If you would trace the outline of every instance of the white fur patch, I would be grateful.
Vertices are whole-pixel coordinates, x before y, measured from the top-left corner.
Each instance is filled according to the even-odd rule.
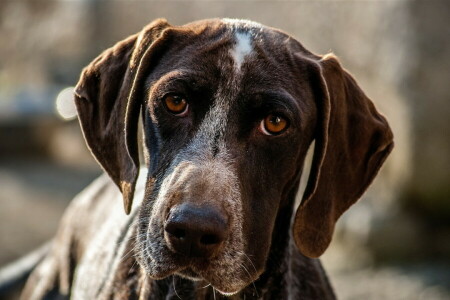
[[[235,64],[237,70],[240,70],[242,64],[246,56],[250,54],[251,53],[253,49],[251,43],[251,38],[252,38],[250,34],[246,32],[236,32],[235,35],[236,43],[234,47],[230,50],[230,53],[234,60]]]
[[[222,21],[227,24],[231,25],[232,27],[239,28],[245,28],[249,29],[262,28],[263,26],[262,24],[252,21],[243,19],[239,19],[223,18]]]
[[[253,48],[252,41],[257,39],[260,32],[264,30],[264,26],[256,22],[251,21],[247,20],[237,19],[231,19],[225,18],[221,20],[227,25],[230,30],[234,36],[236,43],[233,48],[229,51],[235,63],[236,70],[239,72],[242,64],[246,58],[253,52]]]

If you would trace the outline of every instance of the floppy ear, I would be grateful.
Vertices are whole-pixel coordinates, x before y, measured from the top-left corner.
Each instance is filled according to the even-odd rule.
[[[75,89],[75,101],[82,130],[88,146],[95,158],[119,188],[123,195],[125,211],[128,215],[131,209],[135,186],[139,170],[139,161],[137,139],[137,128],[140,109],[143,102],[143,87],[145,79],[151,67],[156,63],[165,43],[169,39],[168,34],[163,30],[171,26],[163,19],[152,22],[138,34],[129,37],[106,50],[85,68]]]
[[[371,101],[363,92],[352,77],[340,65],[337,59],[332,55],[326,55],[316,65],[315,75],[318,85],[313,87],[317,100],[317,125],[315,139],[315,148],[310,175],[303,199],[296,213],[293,229],[294,237],[297,246],[304,255],[311,257],[318,257],[325,251],[331,241],[336,221],[349,207],[359,199],[370,184],[393,147],[393,135],[386,120],[376,109]]]

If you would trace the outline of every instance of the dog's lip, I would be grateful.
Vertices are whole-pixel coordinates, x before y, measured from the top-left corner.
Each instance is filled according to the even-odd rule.
[[[180,270],[174,273],[182,277],[186,277],[192,280],[197,281],[202,280],[206,280],[196,272],[190,267],[187,267],[187,268]]]
[[[158,274],[153,274],[152,278],[159,279],[163,279],[169,277],[167,276],[175,275],[194,281],[204,281],[208,286],[208,284],[214,287],[216,291],[225,296],[230,296],[240,292],[240,291],[245,285],[241,287],[235,285],[232,289],[227,289],[231,287],[227,284],[224,284],[220,279],[216,278],[210,278],[207,273],[208,273],[208,268],[205,264],[205,262],[198,264],[191,260],[190,262],[185,261],[183,265],[178,265],[177,267],[166,270]]]
[[[208,271],[210,263],[207,259],[192,258],[188,258],[182,255],[171,253],[170,256],[170,263],[166,264],[166,268],[158,268],[158,272],[155,273],[151,272],[154,278],[163,278],[175,274],[192,279],[197,280],[206,279],[200,274],[204,271]],[[148,249],[146,250],[146,257],[151,261],[158,261],[149,254]]]
[[[173,274],[195,281],[203,281],[207,283],[208,284],[206,286],[210,285],[214,287],[216,291],[217,291],[221,294],[226,296],[230,296],[236,294],[241,290],[239,289],[238,289],[234,291],[225,291],[220,288],[219,288],[213,283],[205,277],[204,277],[190,267],[186,268],[178,271]]]
[[[172,275],[177,275],[181,277],[195,281],[204,281],[214,287],[216,291],[223,295],[228,296],[234,295],[247,285],[243,282],[235,284],[231,287],[229,283],[225,284],[222,278],[218,278],[215,276],[211,276],[211,259],[201,258],[190,258],[169,251],[165,252],[166,258],[170,258],[165,268],[156,268],[159,270],[155,273],[150,271],[152,277],[156,279],[162,279]],[[147,257],[153,261],[157,261],[147,252]],[[153,267],[151,271],[156,271]]]

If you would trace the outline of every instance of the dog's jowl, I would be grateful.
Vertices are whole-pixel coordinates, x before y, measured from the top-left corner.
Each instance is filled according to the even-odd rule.
[[[335,299],[334,293],[318,259],[330,244],[336,220],[362,195],[377,173],[393,146],[393,135],[385,119],[333,55],[316,56],[286,33],[254,22],[228,19],[212,19],[174,27],[163,20],[156,20],[141,31],[106,50],[83,70],[74,95],[79,119],[88,147],[108,175],[98,179],[78,196],[67,210],[51,248],[32,274],[22,295],[24,299],[213,299]],[[305,154],[315,140],[313,160],[307,186],[300,207],[294,207]],[[143,124],[144,161],[139,161],[138,132],[139,117]]]

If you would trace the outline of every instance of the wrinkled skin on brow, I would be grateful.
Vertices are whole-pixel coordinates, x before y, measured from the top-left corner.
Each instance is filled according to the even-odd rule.
[[[307,149],[312,141],[316,115],[313,93],[309,83],[307,60],[301,60],[293,53],[306,52],[298,43],[282,33],[262,27],[243,26],[239,27],[216,23],[179,29],[174,35],[170,47],[148,79],[145,94],[147,101],[143,115],[149,172],[144,201],[140,213],[138,226],[139,262],[153,278],[163,278],[173,273],[192,279],[203,279],[224,294],[237,292],[258,278],[264,272],[270,251],[274,251],[272,237],[282,233],[274,230],[281,221],[276,219],[280,211],[291,210]],[[185,202],[210,203],[226,211],[230,220],[232,231],[222,251],[215,257],[208,260],[187,260],[171,252],[164,240],[164,221],[172,204]],[[274,112],[283,114],[289,121],[289,129],[277,136],[263,135],[258,128],[262,119]],[[166,94],[182,95],[189,102],[189,114],[184,117],[174,116],[165,109],[162,100]],[[251,42],[251,51],[245,54],[239,66],[233,53],[238,45],[236,33],[247,36]],[[287,239],[289,228],[281,229]]]

